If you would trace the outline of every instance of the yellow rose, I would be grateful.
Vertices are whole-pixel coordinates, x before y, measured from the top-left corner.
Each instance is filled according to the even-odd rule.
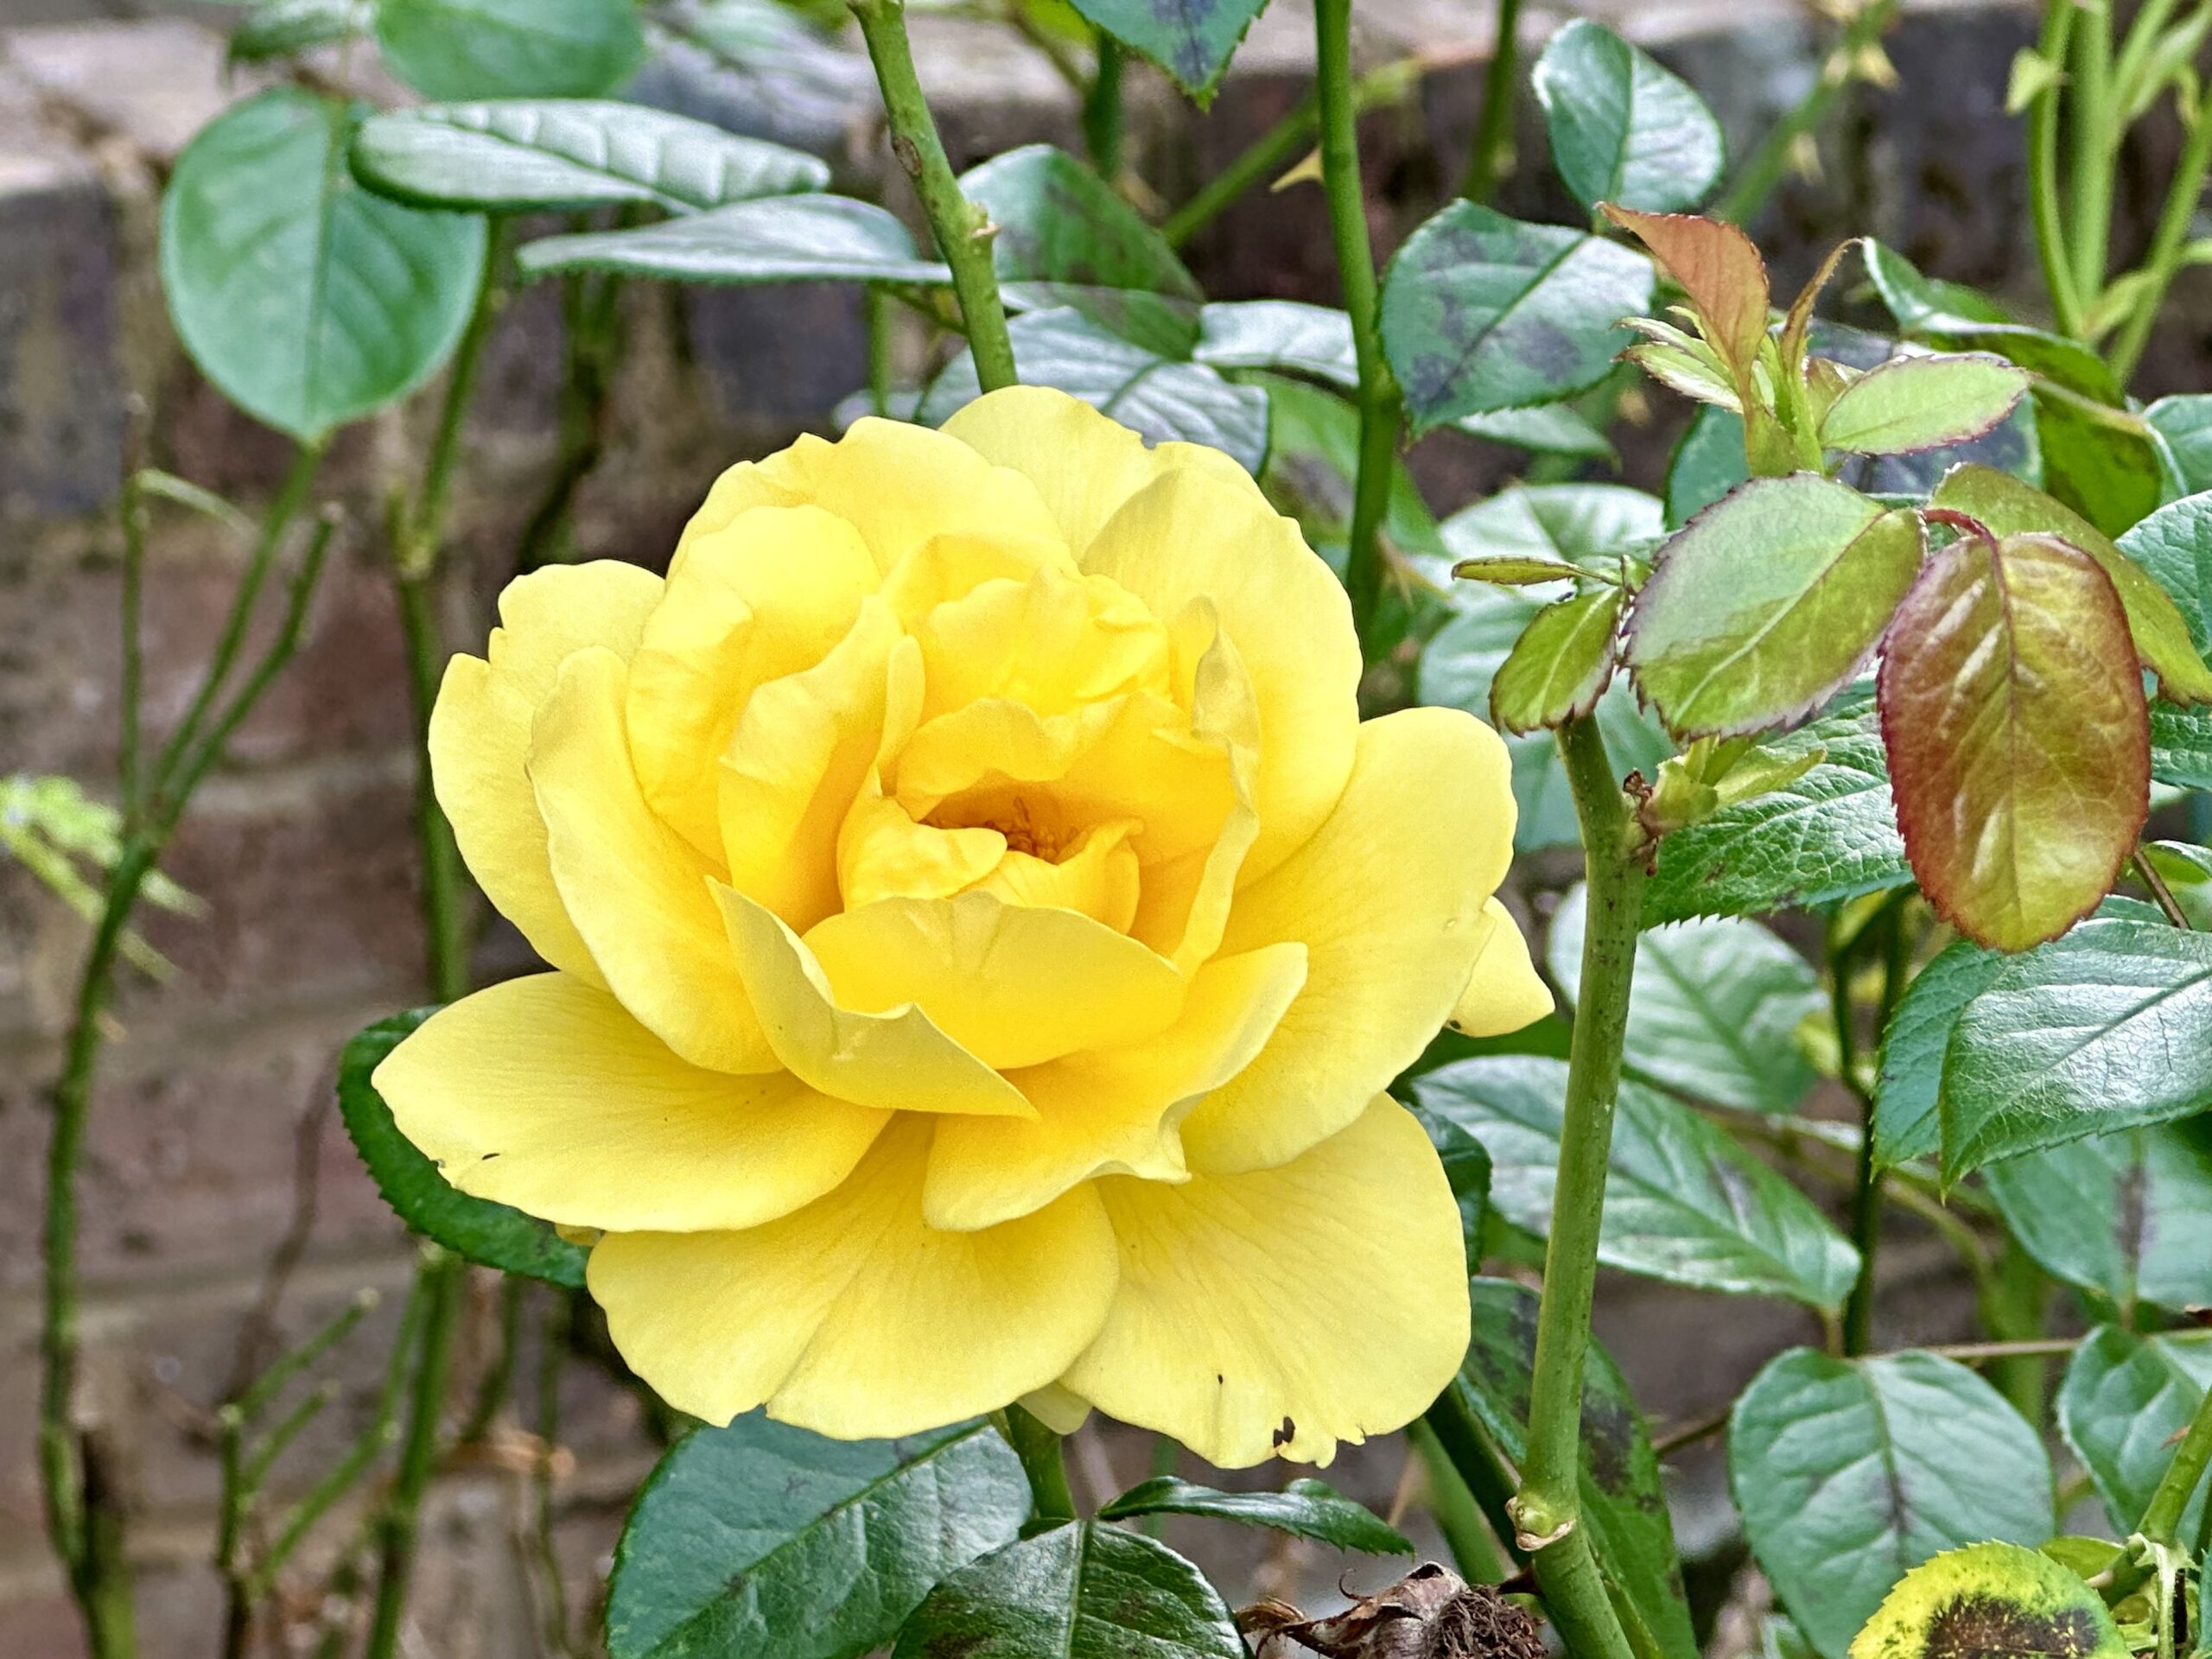
[[[1467,715],[1424,709],[1358,723],[1359,656],[1342,588],[1234,461],[1189,444],[1156,447],[1062,393],[1022,387],[981,398],[938,431],[875,420],[726,473],[684,532],[665,580],[622,563],[547,569],[509,586],[487,657],[451,662],[430,728],[435,786],[476,879],[556,970],[484,989],[429,1020],[375,1074],[399,1125],[459,1188],[567,1226],[600,1230],[588,1277],[624,1357],[674,1406],[715,1423],[751,1408],[841,1438],[906,1434],[1027,1399],[1059,1421],[1089,1402],[1232,1466],[1281,1453],[1318,1462],[1424,1409],[1461,1360],[1469,1320],[1459,1218],[1422,1128],[1382,1091],[1448,1018],[1478,1033],[1516,1028],[1551,1005],[1494,890],[1507,867],[1515,813],[1503,744]]]

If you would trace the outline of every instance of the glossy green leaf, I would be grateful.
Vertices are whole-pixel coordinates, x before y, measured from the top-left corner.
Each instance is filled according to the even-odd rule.
[[[180,156],[161,203],[160,264],[165,298],[188,353],[224,394],[257,419],[304,442],[397,401],[436,372],[459,338],[477,296],[486,252],[485,223],[478,217],[418,211],[359,189],[344,166],[346,146],[365,106],[348,106],[295,88],[276,88],[232,106],[199,133]]]
[[[1071,308],[1031,312],[1010,321],[1009,334],[1020,377],[1025,383],[1051,385],[1090,403],[1153,441],[1183,441],[1205,444],[1227,452],[1256,476],[1266,462],[1269,439],[1268,393],[1260,387],[1230,382],[1208,365],[1160,355],[1119,336]],[[937,425],[980,393],[972,359],[964,353],[953,357],[926,391],[916,418]]]
[[[1603,1348],[1593,1343],[1589,1350],[1583,1389],[1580,1506],[1593,1551],[1617,1608],[1650,1635],[1648,1648],[1669,1659],[1695,1659],[1699,1650],[1691,1624],[1665,1492],[1643,1417],[1622,1375]],[[1471,1281],[1472,1340],[1452,1392],[1469,1409],[1497,1450],[1516,1466],[1524,1459],[1538,1307],[1538,1296],[1522,1286],[1501,1280],[1478,1277]]]
[[[2163,506],[2129,530],[2118,542],[2118,550],[2145,570],[2176,601],[2199,655],[2212,647],[2212,493],[2192,495]]]
[[[1223,369],[1274,370],[1311,376],[1346,390],[1357,387],[1357,368],[1349,317],[1341,310],[1295,301],[1261,300],[1211,303],[1200,311],[1200,336],[1192,353],[1194,359]]]
[[[1199,302],[1204,293],[1166,240],[1091,168],[1053,145],[1038,143],[1005,152],[969,170],[960,180],[963,194],[985,209],[998,229],[992,243],[995,269],[1002,283],[1045,283],[1104,289],[1135,289]]]
[[[1968,1004],[1950,1039],[1942,1084],[1942,1160],[1947,1179],[2004,1159],[2084,1138],[2183,1117],[2212,1106],[2212,936],[2177,930],[2161,922],[2100,919],[2031,954],[2014,959]]]
[[[1858,1275],[1858,1255],[1812,1202],[1710,1120],[1652,1089],[1625,1081],[1619,1090],[1599,1249],[1599,1262],[1614,1268],[1700,1289],[1789,1298],[1817,1307],[1840,1306]],[[1549,1236],[1567,1071],[1564,1062],[1535,1056],[1493,1056],[1465,1060],[1425,1073],[1414,1085],[1421,1105],[1476,1136],[1491,1155],[1492,1204],[1507,1222],[1540,1237]]]
[[[2180,709],[2159,700],[2151,706],[2150,728],[2152,777],[2158,782],[2183,788],[2212,790],[2212,711],[2201,708]]]
[[[1460,1216],[1469,1274],[1478,1272],[1484,1254],[1484,1240],[1492,1169],[1488,1153],[1480,1141],[1450,1120],[1416,1104],[1413,1109],[1437,1152],[1452,1190]]]
[[[900,1633],[892,1659],[1248,1659],[1230,1610],[1195,1567],[1155,1541],[1103,1523],[1066,1524],[1005,1547],[950,1577],[931,1593]]]
[[[2177,1311],[2212,1305],[2212,1122],[2191,1119],[2077,1141],[1998,1163],[1985,1172],[1986,1184],[2012,1234],[2045,1271],[2101,1299],[2126,1318],[2140,1301]]]
[[[1346,1497],[1318,1478],[1294,1478],[1283,1491],[1224,1491],[1166,1476],[1147,1480],[1109,1502],[1097,1511],[1099,1520],[1114,1521],[1158,1514],[1176,1514],[1226,1520],[1290,1534],[1344,1549],[1381,1554],[1413,1554],[1415,1548],[1403,1535],[1363,1505]]]
[[[1798,1026],[1826,1007],[1816,975],[1807,962],[1765,927],[1749,920],[1693,920],[1650,931],[1641,940],[1632,980],[1626,1044],[1628,1072],[1662,1087],[1723,1104],[1767,1113],[1794,1112],[1817,1080],[1796,1038]],[[1578,887],[1563,900],[1553,920],[1546,956],[1553,976],[1571,1000],[1578,994],[1586,902],[1585,890]]]
[[[2121,389],[2102,357],[2091,346],[2011,321],[2003,308],[1987,297],[1960,284],[1928,279],[1894,250],[1867,238],[1862,244],[1870,279],[1903,332],[1948,349],[1988,351],[2097,403],[2117,407],[2124,402]]]
[[[1243,382],[1266,392],[1271,438],[1262,485],[1280,510],[1298,520],[1310,544],[1340,571],[1356,486],[1359,419],[1355,404],[1331,389],[1275,375],[1249,375]],[[1384,512],[1383,532],[1394,547],[1421,562],[1441,563],[1445,550],[1439,528],[1409,472],[1401,464],[1394,478]],[[1415,598],[1442,618],[1442,597],[1417,590]]]
[[[896,1440],[836,1441],[754,1414],[693,1431],[665,1454],[638,1497],[616,1554],[607,1605],[607,1644],[613,1659],[855,1659],[889,1641],[939,1581],[1015,1538],[1031,1504],[1018,1458],[990,1427],[970,1423]]]
[[[1612,573],[1624,553],[1639,551],[1664,533],[1663,507],[1656,499],[1641,491],[1609,483],[1510,486],[1452,515],[1440,526],[1446,548],[1455,560],[1516,556],[1554,560]]]
[[[1617,323],[1649,308],[1653,275],[1649,262],[1619,245],[1567,228],[1522,223],[1470,202],[1458,200],[1428,220],[1408,238],[1386,271],[1379,312],[1383,345],[1416,433],[1466,415],[1552,402],[1587,388],[1604,378],[1627,338]]]
[[[1158,65],[1202,105],[1209,104],[1234,52],[1265,3],[1265,0],[1069,0],[1073,8],[1097,29]]]
[[[403,1135],[370,1078],[386,1055],[435,1010],[423,1008],[392,1016],[365,1028],[347,1043],[340,1058],[338,1090],[340,1115],[365,1167],[389,1205],[412,1230],[474,1262],[575,1289],[583,1286],[587,1250],[561,1237],[549,1224],[505,1205],[462,1193],[446,1182],[435,1163]]]
[[[844,196],[810,194],[766,197],[637,228],[556,236],[529,243],[518,251],[518,267],[528,276],[588,270],[690,283],[744,284],[834,280],[950,284],[949,269],[918,257],[906,227],[881,207]]]
[[[499,98],[594,97],[614,89],[639,67],[646,48],[638,10],[631,0],[378,0],[376,27],[379,46],[394,73],[428,99],[446,101]]]
[[[2202,1340],[2142,1337],[2119,1326],[2105,1325],[2095,1331],[2073,1355],[2056,1400],[2056,1419],[2068,1444],[2091,1477],[2118,1536],[2137,1531],[2152,1496],[2173,1459],[2176,1446],[2212,1383],[2212,1344]],[[2202,1480],[2188,1503],[2178,1533],[2183,1539],[2196,1538],[2208,1494]]]
[[[2085,402],[2044,385],[2036,391],[2034,408],[2044,486],[2050,494],[2089,520],[2109,537],[2121,534],[2159,505],[2164,493],[2161,447],[2140,416]]]
[[[1690,85],[1607,28],[1576,18],[1555,34],[1533,70],[1532,85],[1544,113],[1554,160],[1561,178],[1585,208],[1594,212],[1600,200],[1656,213],[1694,207],[1714,188],[1726,163],[1725,140],[1718,120]]]
[[[2159,398],[2143,411],[2143,418],[2164,443],[2177,493],[2186,495],[2212,489],[2212,394],[2191,394]]]
[[[1700,916],[1746,916],[1797,907],[1816,908],[1910,881],[1896,820],[1882,747],[1871,703],[1861,701],[1764,744],[1763,752],[1784,759],[1821,750],[1823,759],[1782,788],[1724,806],[1706,820],[1667,835],[1659,845],[1656,871],[1645,888],[1643,920],[1647,927]]]
[[[2053,938],[2096,907],[2133,847],[2149,807],[2148,715],[2118,594],[2089,554],[2052,536],[2010,536],[1998,541],[1967,535],[1932,556],[1888,632],[1878,696],[1898,822],[1917,882],[1941,914],[1970,937],[1997,950],[2018,950]]]
[[[1988,1541],[1948,1551],[1922,1564],[1900,1580],[1849,1648],[1850,1659],[1948,1659],[1955,1655],[2013,1656],[2015,1659],[2127,1659],[2130,1649],[2100,1596],[2075,1571],[2041,1551],[2004,1541]],[[2108,1544],[2099,1554],[2107,1560]]]
[[[1919,1351],[1850,1362],[1799,1348],[1771,1360],[1735,1402],[1729,1426],[1730,1482],[1751,1549],[1784,1607],[1825,1659],[1842,1659],[1853,1638],[1904,1574],[1942,1551],[1993,1539],[2032,1547],[2052,1534],[2052,1468],[2038,1435],[1989,1383],[1960,1363]]]
[[[1590,713],[1611,679],[1623,595],[1618,588],[1605,587],[1548,605],[1534,617],[1493,678],[1491,709],[1497,723],[1507,731],[1522,734],[1558,727]]]
[[[1934,957],[1910,982],[1893,1014],[1883,1039],[1873,1119],[1876,1159],[1880,1166],[1892,1167],[1916,1158],[1934,1156],[1941,1150],[1942,1128],[1939,1112],[1943,1065],[1952,1033],[1967,1005],[1991,984],[2003,969],[2007,958],[1967,940],[1955,940]]]
[[[677,213],[690,213],[758,197],[824,190],[830,178],[827,164],[801,151],[735,135],[706,123],[635,105],[591,99],[513,100],[406,107],[365,121],[353,144],[352,164],[356,176],[380,194],[427,206],[518,212],[533,209],[582,209],[609,202],[642,202]]]
[[[1749,480],[1743,424],[1738,416],[1707,405],[1696,410],[1671,456],[1664,491],[1667,525],[1678,528]]]
[[[1640,688],[1679,737],[1740,734],[1799,720],[1856,677],[1920,568],[1923,538],[1916,514],[1887,511],[1853,490],[1811,473],[1751,480],[1701,513],[1659,549],[1651,578],[1638,594],[1625,655]]]
[[[231,31],[227,55],[232,63],[263,61],[351,40],[368,30],[373,10],[372,0],[262,0],[245,12]]]
[[[2031,376],[2001,359],[1985,353],[1899,356],[1891,359],[1847,385],[1822,417],[1820,436],[1824,448],[1860,454],[1900,454],[1961,443],[1991,429],[2009,416],[2030,386]]]
[[[1449,423],[1455,429],[1475,438],[1535,453],[1611,461],[1618,456],[1607,435],[1569,404],[1553,404],[1466,416]]]

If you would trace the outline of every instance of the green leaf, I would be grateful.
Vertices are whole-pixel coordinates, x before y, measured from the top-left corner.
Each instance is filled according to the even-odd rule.
[[[2081,1140],[1999,1163],[1984,1173],[1986,1185],[2009,1230],[2034,1260],[2054,1276],[2099,1296],[2126,1318],[2139,1301],[2177,1311],[2212,1304],[2212,1122],[2193,1119]]]
[[[1555,34],[1532,72],[1533,89],[1544,112],[1554,159],[1562,180],[1586,209],[1594,212],[1601,200],[1656,213],[1694,207],[1714,188],[1726,164],[1725,142],[1719,122],[1691,86],[1612,31],[1578,18]]]
[[[2157,507],[2164,495],[2161,448],[2140,417],[2064,395],[2042,385],[2033,400],[2044,484],[2050,494],[2088,518],[2108,537],[2122,533]]]
[[[852,1659],[887,1643],[939,1581],[1016,1537],[1031,1503],[1018,1458],[990,1427],[973,1422],[897,1440],[836,1441],[754,1414],[693,1431],[665,1455],[639,1495],[617,1550],[608,1593],[606,1636],[610,1659]]]
[[[811,194],[766,197],[638,228],[550,237],[527,244],[518,251],[518,266],[527,277],[588,270],[690,283],[743,284],[832,280],[950,284],[949,268],[918,257],[905,226],[885,209],[838,195]]]
[[[1484,1253],[1484,1239],[1492,1169],[1488,1153],[1480,1141],[1448,1119],[1416,1104],[1413,1109],[1437,1152],[1451,1185],[1460,1215],[1469,1274],[1478,1271]]]
[[[1939,1107],[1944,1060],[1952,1034],[1965,1007],[2002,972],[2007,958],[1967,940],[1955,940],[1934,957],[1912,980],[1892,1014],[1883,1039],[1873,1119],[1876,1160],[1887,1168],[1940,1152],[1942,1131]]]
[[[438,370],[464,329],[480,283],[487,237],[480,218],[410,209],[359,188],[344,165],[352,130],[366,106],[350,106],[294,88],[275,88],[233,106],[201,130],[181,155],[162,200],[159,264],[170,314],[191,358],[227,397],[257,418],[304,442],[401,399]]]
[[[1972,533],[1934,554],[1888,632],[1878,693],[1898,819],[1916,880],[1940,913],[1969,936],[1995,949],[2017,951],[2055,937],[2096,907],[2134,846],[2149,806],[2148,717],[2118,594],[2090,555],[2050,535],[2009,536],[1999,542]]]
[[[1751,920],[1688,920],[1650,931],[1641,940],[1632,981],[1626,1047],[1628,1072],[1664,1088],[1726,1105],[1777,1115],[1796,1111],[1817,1079],[1796,1039],[1798,1026],[1826,1007],[1812,966],[1769,930]],[[1571,1001],[1578,995],[1586,892],[1579,886],[1564,899],[1553,919],[1546,955],[1552,976]]]
[[[1750,478],[1745,457],[1744,429],[1740,417],[1724,410],[1702,405],[1695,412],[1671,457],[1665,486],[1666,522],[1672,528],[1684,525],[1699,512],[1719,501]]]
[[[1999,1541],[1951,1550],[1917,1567],[1899,1582],[1849,1648],[1850,1659],[1941,1659],[1967,1652],[1989,1656],[2065,1656],[2065,1659],[2127,1659],[2130,1650],[2100,1597],[2078,1574],[2041,1552]]]
[[[1993,300],[1961,285],[1927,279],[1895,251],[1868,238],[1862,243],[1869,276],[1902,331],[1950,350],[1989,351],[2097,403],[2118,408],[2125,403],[2122,390],[2101,354],[2093,346],[2044,331],[2012,323]]]
[[[1270,437],[1267,464],[1260,480],[1278,509],[1298,519],[1310,544],[1341,572],[1357,476],[1359,418],[1355,404],[1330,389],[1274,375],[1253,375],[1245,382],[1265,391],[1268,404]],[[1446,553],[1438,526],[1410,474],[1401,462],[1394,476],[1385,510],[1383,531],[1394,546],[1420,561],[1441,563]],[[1417,608],[1435,617],[1418,632],[1431,632],[1443,616],[1443,598],[1416,588]]]
[[[1386,270],[1379,310],[1383,345],[1416,434],[1463,416],[1554,401],[1597,384],[1628,338],[1618,323],[1649,308],[1653,276],[1648,261],[1617,244],[1562,227],[1522,223],[1468,201],[1457,201],[1428,220],[1408,238]]]
[[[1812,474],[1751,480],[1699,515],[1660,549],[1652,576],[1638,594],[1624,654],[1639,687],[1678,736],[1738,735],[1801,719],[1854,677],[1875,646],[1919,568],[1923,543],[1919,518],[1909,510],[1888,511],[1848,487]]]
[[[1789,1298],[1816,1307],[1840,1307],[1858,1276],[1858,1254],[1804,1195],[1709,1120],[1652,1089],[1625,1082],[1619,1087],[1598,1259],[1608,1266],[1694,1288]],[[1537,1236],[1549,1236],[1567,1071],[1564,1062],[1532,1056],[1492,1056],[1461,1061],[1422,1075],[1414,1090],[1423,1107],[1478,1138],[1492,1160],[1491,1202],[1506,1221]]]
[[[369,29],[372,18],[372,0],[264,0],[246,11],[233,28],[228,43],[228,60],[232,63],[264,61],[353,39]]]
[[[1264,5],[1265,0],[1069,0],[1073,8],[1098,29],[1160,67],[1203,107],[1209,104],[1235,50]]]
[[[1194,359],[1221,369],[1274,370],[1311,376],[1346,390],[1357,389],[1358,378],[1355,351],[1348,315],[1341,310],[1294,301],[1261,300],[1206,304],[1200,312],[1200,336],[1192,353]]]
[[[1771,1360],[1738,1398],[1729,1421],[1729,1478],[1751,1548],[1785,1608],[1825,1659],[1842,1659],[1853,1639],[1904,1575],[1942,1550],[1997,1539],[2032,1547],[2053,1533],[2050,1461],[2037,1433],[1990,1384],[1960,1363],[1921,1351],[1850,1362],[1796,1348]]]
[[[1091,168],[1058,148],[1039,143],[1006,152],[971,169],[959,180],[963,195],[984,207],[999,230],[992,243],[995,270],[1003,283],[1049,283],[1106,289],[1135,289],[1199,302],[1204,292],[1166,239]]]
[[[1624,552],[1638,550],[1664,533],[1663,508],[1656,499],[1641,491],[1607,483],[1510,486],[1452,515],[1440,526],[1446,548],[1455,560],[1515,556],[1559,561],[1610,572]]]
[[[2151,704],[2150,731],[2152,777],[2158,782],[2183,788],[2212,790],[2212,712],[2202,709],[2180,709],[2161,701]]]
[[[340,1117],[381,1195],[404,1222],[416,1231],[472,1261],[571,1288],[583,1287],[588,1251],[560,1236],[550,1224],[504,1205],[461,1193],[446,1182],[436,1166],[400,1132],[370,1078],[383,1059],[435,1009],[422,1008],[392,1016],[365,1027],[347,1043],[341,1057],[338,1089]]]
[[[2192,494],[2212,488],[2212,394],[2194,394],[2161,397],[2143,411],[2143,418],[2162,441],[2181,494]]]
[[[1606,587],[1548,605],[1533,618],[1494,677],[1491,707],[1498,726],[1519,734],[1557,727],[1589,714],[1611,680],[1623,594],[1618,588]]]
[[[1248,1659],[1230,1610],[1194,1566],[1153,1540],[1103,1523],[1065,1524],[1002,1548],[950,1577],[931,1593],[900,1632],[893,1659]]]
[[[1450,423],[1453,429],[1481,440],[1539,454],[1610,461],[1618,459],[1607,435],[1569,404],[1555,404],[1465,416]]]
[[[376,23],[378,43],[392,72],[425,98],[441,101],[500,98],[594,97],[609,92],[628,78],[642,60],[646,46],[637,9],[631,0],[378,0]]]
[[[1949,1041],[1940,1099],[1944,1174],[1950,1180],[1986,1164],[2089,1136],[2173,1120],[2212,1106],[2212,936],[2183,931],[2158,922],[2100,919],[2033,953],[2013,959],[1967,1007]]]
[[[2175,600],[2198,653],[2212,648],[2212,493],[2193,495],[2164,505],[2130,529],[2118,542],[2118,550],[2140,566]]]
[[[2152,1493],[2173,1459],[2175,1446],[2194,1417],[2212,1380],[2212,1346],[2202,1341],[2141,1337],[2115,1325],[2097,1329],[2073,1355],[2055,1402],[2058,1423],[2068,1444],[2093,1479],[2116,1533],[2123,1537],[2138,1529]],[[2188,1503],[2179,1531],[2181,1538],[2196,1538],[2207,1499],[2202,1480]]]
[[[1269,1529],[1345,1549],[1380,1554],[1413,1554],[1415,1548],[1401,1534],[1363,1506],[1317,1479],[1299,1478],[1281,1491],[1225,1491],[1189,1483],[1171,1476],[1151,1478],[1107,1503],[1097,1511],[1100,1521],[1112,1521],[1167,1513],[1215,1518]]]
[[[1871,238],[1861,238],[1862,253],[1871,281],[1900,328],[1910,332],[1943,324],[2005,324],[2010,321],[2007,313],[1993,300],[1967,285],[1926,277],[1903,256]]]
[[[1256,475],[1266,462],[1268,442],[1268,397],[1260,387],[1233,384],[1205,365],[1160,356],[1115,334],[1071,308],[1031,312],[1010,321],[1009,334],[1022,380],[1056,387],[1103,410],[1151,440],[1196,442],[1224,450]],[[929,386],[916,418],[937,425],[980,393],[973,361],[963,353],[952,359]]]
[[[1660,842],[1656,873],[1644,889],[1643,923],[1648,927],[1700,916],[1746,916],[1792,908],[1815,908],[1906,884],[1911,879],[1896,823],[1881,743],[1871,704],[1862,701],[1764,744],[1760,752],[1784,759],[1822,750],[1823,759],[1780,789],[1724,806],[1706,820],[1668,835]]]
[[[1983,353],[1950,355],[1907,355],[1892,358],[1846,385],[1822,418],[1820,438],[1825,448],[1866,454],[1900,454],[1957,444],[1992,429],[2007,417],[2031,385],[2031,376],[2003,359]]]
[[[352,164],[356,176],[380,194],[427,206],[515,212],[538,209],[580,210],[601,203],[644,202],[682,215],[760,197],[822,190],[830,183],[830,168],[814,156],[740,136],[702,122],[632,104],[586,99],[546,99],[426,105],[375,115],[364,123],[353,144]]]
[[[1640,1624],[1651,1639],[1636,1650],[1674,1659],[1695,1659],[1699,1650],[1691,1624],[1664,1489],[1643,1421],[1624,1378],[1603,1347],[1591,1344],[1583,1384],[1580,1509],[1602,1576],[1625,1623]],[[1478,1277],[1471,1281],[1472,1339],[1452,1393],[1470,1410],[1497,1452],[1516,1467],[1524,1459],[1539,1300],[1534,1292],[1510,1281]]]

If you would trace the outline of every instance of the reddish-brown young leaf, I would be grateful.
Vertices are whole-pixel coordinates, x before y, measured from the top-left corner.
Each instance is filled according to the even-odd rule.
[[[2018,951],[2059,935],[2101,902],[2136,842],[2148,810],[2148,714],[2120,595],[2098,561],[2068,542],[2040,533],[1996,539],[1972,527],[1930,559],[1897,611],[1885,640],[1878,700],[1899,825],[1915,876],[1939,914],[1990,948]]]
[[[1605,203],[1602,209],[1613,222],[1638,238],[1686,292],[1699,315],[1707,339],[1736,372],[1741,385],[1766,335],[1770,302],[1769,282],[1763,259],[1749,237],[1736,225],[1693,215],[1646,213]]]

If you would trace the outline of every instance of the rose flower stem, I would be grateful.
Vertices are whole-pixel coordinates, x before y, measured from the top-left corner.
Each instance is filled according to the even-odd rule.
[[[1573,1025],[1553,1222],[1547,1248],[1533,1370],[1527,1454],[1511,1512],[1553,1622],[1577,1659],[1629,1659],[1631,1646],[1600,1577],[1579,1508],[1583,1382],[1592,1306],[1600,1221],[1646,872],[1618,780],[1593,718],[1569,721],[1559,735],[1585,844],[1588,899],[1580,992]]]
[[[905,0],[851,0],[850,6],[862,33],[882,91],[894,156],[914,184],[941,251],[950,267],[981,390],[987,392],[1016,384],[1018,377],[991,254],[995,229],[980,207],[963,196],[920,86],[905,22]]]
[[[1033,1493],[1032,1524],[1039,1529],[1075,1519],[1076,1510],[1065,1466],[1061,1436],[1019,1404],[1011,1404],[995,1416],[1000,1431],[1019,1456]]]

